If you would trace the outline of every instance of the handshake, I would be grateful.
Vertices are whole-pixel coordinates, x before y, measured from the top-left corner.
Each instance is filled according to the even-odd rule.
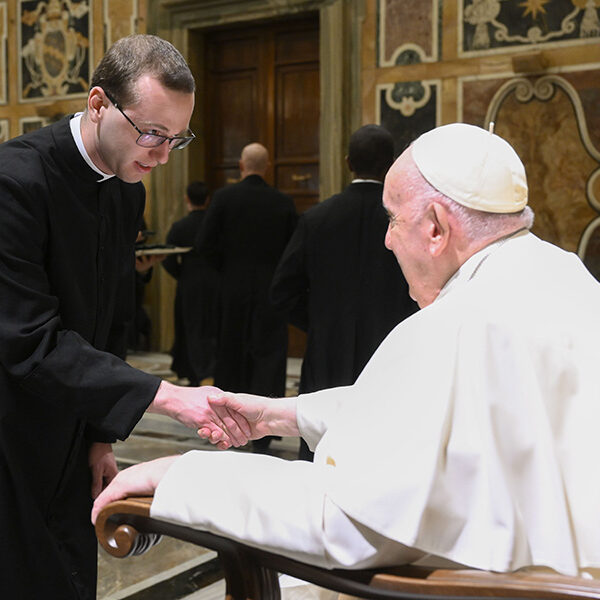
[[[213,386],[191,387],[180,387],[163,380],[147,412],[166,415],[197,431],[200,438],[208,440],[220,449],[242,446],[250,440],[258,439],[266,435],[299,436],[296,414],[296,397],[276,399],[241,393],[227,393]],[[140,463],[119,473],[110,448],[108,444],[98,444],[90,451],[90,466],[92,470],[92,496],[95,500],[91,518],[94,523],[101,508],[110,502],[131,495],[152,495],[161,479],[177,456],[164,457],[147,463]]]
[[[225,392],[213,386],[191,387],[181,387],[163,381],[160,386],[153,401],[148,408],[148,412],[170,416],[190,428],[196,429],[200,438],[208,440],[220,449],[243,446],[250,440],[258,439],[268,435],[298,435],[295,411],[295,399],[274,399],[248,394],[234,394]]]

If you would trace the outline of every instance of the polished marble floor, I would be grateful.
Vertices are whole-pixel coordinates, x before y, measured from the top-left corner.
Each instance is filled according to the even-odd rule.
[[[174,539],[163,538],[161,542],[142,556],[123,559],[112,558],[100,548],[98,562],[99,574],[97,600],[103,600],[211,600],[224,599],[225,590],[215,553]],[[193,431],[166,417],[146,414],[126,441],[115,444],[114,451],[121,468],[146,460],[194,449],[215,450],[209,443],[199,439]],[[169,371],[170,357],[164,354],[150,353],[136,353],[128,356],[128,362],[136,367],[174,382],[174,375]],[[271,441],[270,454],[293,460],[297,455],[299,443],[297,437]],[[288,393],[293,394],[297,389],[301,360],[291,358],[288,362]],[[248,452],[250,448],[244,448],[237,451]]]

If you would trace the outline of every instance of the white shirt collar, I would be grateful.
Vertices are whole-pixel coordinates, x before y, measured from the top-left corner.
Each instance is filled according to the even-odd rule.
[[[84,145],[81,133],[81,119],[84,112],[78,112],[70,121],[70,127],[73,138],[81,155],[90,168],[103,177],[97,182],[102,182],[115,176],[113,174],[107,174],[98,169],[92,161],[87,152]]]
[[[357,179],[353,179],[351,183],[353,184],[356,183],[373,183],[382,184],[382,182],[377,180],[371,179],[367,179],[355,178]]]

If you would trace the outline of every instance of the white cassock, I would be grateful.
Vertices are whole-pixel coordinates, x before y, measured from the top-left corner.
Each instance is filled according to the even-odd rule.
[[[476,568],[506,571],[535,564],[569,574],[600,565],[600,286],[575,255],[561,250],[524,231],[493,244],[471,257],[446,285],[435,302],[396,327],[383,342],[354,385],[303,395],[298,399],[298,423],[302,435],[315,451],[315,463],[286,461],[267,456],[229,452],[190,452],[176,461],[157,489],[151,515],[220,534],[281,554],[328,567],[361,567],[410,562],[430,554]]]

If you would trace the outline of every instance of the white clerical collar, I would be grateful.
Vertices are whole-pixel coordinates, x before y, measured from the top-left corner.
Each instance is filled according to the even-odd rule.
[[[382,182],[377,180],[371,179],[367,179],[355,178],[357,179],[353,179],[351,183],[353,184],[356,183],[373,183],[382,184]]]
[[[468,259],[446,283],[438,295],[436,300],[446,295],[454,289],[471,280],[476,274],[478,270],[483,263],[492,253],[509,240],[519,235],[529,233],[528,229],[523,228],[518,230],[491,243],[477,252]]]
[[[90,168],[103,177],[97,181],[102,182],[115,176],[113,174],[107,174],[98,169],[92,161],[87,152],[84,145],[81,133],[80,124],[83,113],[79,111],[70,121],[70,127],[74,140],[81,155]]]

